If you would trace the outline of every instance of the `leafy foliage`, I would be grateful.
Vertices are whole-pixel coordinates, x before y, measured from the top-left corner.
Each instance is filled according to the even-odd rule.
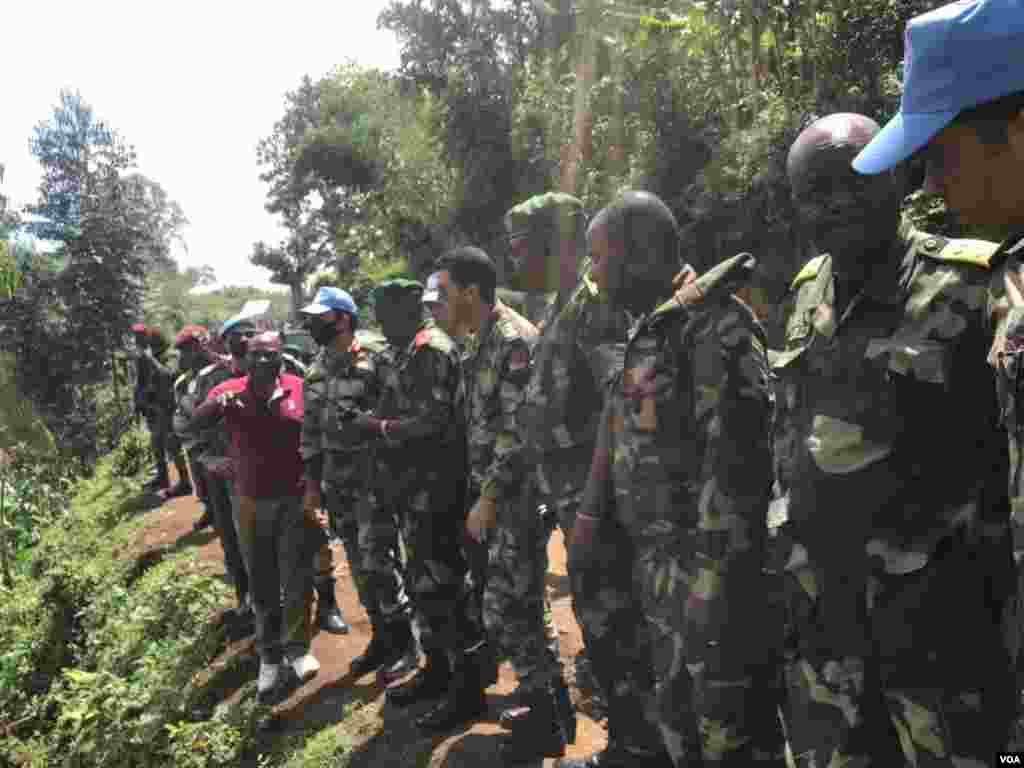
[[[28,210],[34,216],[25,228],[38,237],[56,243],[67,264],[59,273],[31,264],[18,291],[3,301],[0,316],[0,348],[15,355],[19,389],[31,396],[62,447],[89,465],[98,457],[97,391],[111,376],[112,355],[141,313],[147,269],[171,265],[168,249],[185,221],[180,209],[156,183],[134,172],[135,154],[115,130],[98,120],[79,94],[63,91],[50,120],[37,124],[30,145],[43,170],[39,201]]]

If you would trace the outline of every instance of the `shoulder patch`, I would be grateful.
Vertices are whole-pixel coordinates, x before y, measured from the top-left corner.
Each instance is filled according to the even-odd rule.
[[[988,241],[976,239],[954,239],[948,241],[946,246],[938,250],[923,249],[924,254],[941,261],[968,264],[989,270],[991,258],[998,248],[997,244]]]
[[[432,339],[432,335],[429,329],[425,329],[418,332],[415,338],[415,344],[417,348],[429,345]]]
[[[801,284],[816,278],[827,256],[824,254],[816,257],[807,262],[804,266],[798,273],[792,282],[790,288],[794,291],[799,288]]]

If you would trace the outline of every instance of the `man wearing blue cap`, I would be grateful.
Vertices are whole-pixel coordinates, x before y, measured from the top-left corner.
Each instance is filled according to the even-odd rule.
[[[367,594],[367,583],[359,557],[356,505],[364,492],[369,463],[366,441],[344,418],[345,409],[365,410],[374,406],[377,398],[376,364],[372,350],[365,349],[354,339],[359,311],[349,293],[335,287],[321,287],[311,304],[300,310],[314,340],[323,350],[306,375],[306,398],[301,447],[306,477],[304,505],[308,515],[326,507],[330,527],[341,536],[358,595],[375,631],[379,623],[376,613],[376,601]],[[321,626],[334,633],[347,633],[348,629],[336,605],[333,554],[329,547],[318,553],[316,573]]]
[[[948,206],[967,223],[1000,232],[1006,237],[990,261],[993,272],[988,299],[992,340],[987,359],[996,372],[1002,420],[1016,449],[1012,494],[1020,495],[1024,419],[1019,416],[1024,400],[1024,206],[1024,187],[1020,182],[1024,169],[1024,0],[981,0],[950,4],[915,18],[907,25],[903,94],[899,112],[853,162],[856,170],[867,175],[881,173],[915,154],[925,161],[925,191],[941,195]],[[1020,590],[1013,590],[1002,616],[1011,654],[1019,649]],[[990,539],[1006,550],[1003,520],[997,520],[988,531]],[[1007,561],[1005,551],[998,551],[998,563]]]
[[[1000,630],[1014,586],[1007,488],[1008,456],[991,370],[982,361],[992,341],[991,305],[985,306],[995,246],[981,241],[952,241],[918,232],[897,217],[903,184],[896,166],[929,143],[964,131],[956,123],[977,104],[1024,86],[1024,7],[1018,0],[953,4],[914,19],[908,26],[904,92],[900,115],[882,130],[862,115],[833,115],[807,128],[791,149],[788,168],[796,207],[821,255],[806,266],[794,282],[797,300],[775,368],[793,393],[795,430],[789,509],[792,544],[784,561],[790,593],[789,737],[800,762],[866,765],[983,765],[1005,744],[1016,707],[1010,656]],[[963,213],[993,203],[1001,168],[986,182],[950,153],[925,151],[933,178],[939,164],[964,184],[948,196]],[[983,141],[974,137],[972,163],[981,163]]]

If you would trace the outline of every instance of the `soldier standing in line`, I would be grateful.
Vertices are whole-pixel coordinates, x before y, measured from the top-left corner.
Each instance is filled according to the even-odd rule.
[[[335,287],[321,287],[312,303],[301,310],[314,340],[323,349],[306,375],[306,402],[301,445],[306,477],[304,505],[307,510],[327,509],[329,527],[340,534],[357,594],[375,629],[380,624],[376,601],[368,591],[369,584],[363,572],[358,543],[357,505],[365,493],[371,461],[367,443],[358,430],[348,425],[348,409],[369,410],[377,403],[378,389],[373,351],[362,347],[355,339],[358,311],[350,295]],[[324,605],[333,606],[338,622],[349,632],[334,598],[333,557],[325,564],[322,549],[317,564],[320,622],[332,619],[323,615]]]
[[[198,372],[212,361],[206,351],[209,344],[209,334],[205,326],[187,325],[177,336],[174,345],[179,358],[178,375],[174,382],[174,398],[175,408],[172,421],[172,430],[187,456],[191,475],[195,483],[196,494],[203,507],[203,514],[193,525],[193,531],[197,532],[213,525],[213,514],[210,506],[207,474],[198,460],[203,445],[187,434],[185,430],[191,411],[196,405],[195,398],[198,386]]]
[[[149,488],[158,491],[162,499],[191,494],[193,490],[187,463],[183,449],[173,430],[174,392],[175,372],[161,360],[170,348],[170,344],[159,329],[149,327],[147,334],[149,343],[144,354],[148,370],[145,397],[148,407],[152,451],[156,462],[156,476]],[[170,486],[167,463],[168,455],[174,463],[178,473],[178,481],[172,489]]]
[[[449,275],[449,307],[451,323],[475,335],[476,341],[464,356],[470,477],[466,528],[471,538],[488,546],[488,562],[483,592],[483,621],[498,657],[510,658],[519,680],[519,699],[530,711],[511,736],[500,743],[505,762],[521,762],[565,753],[569,717],[556,703],[559,689],[564,688],[557,635],[550,618],[545,589],[547,533],[534,504],[535,497],[522,493],[527,471],[522,450],[521,409],[531,370],[531,348],[538,334],[524,319],[513,317],[496,297],[497,270],[490,258],[479,248],[465,247],[454,250],[444,261]]]
[[[638,318],[630,333],[621,370],[607,392],[592,465],[570,543],[570,559],[581,583],[610,567],[632,572],[634,604],[642,609],[645,621],[631,628],[623,618],[591,649],[598,669],[615,668],[610,685],[608,749],[584,759],[561,761],[566,768],[609,768],[782,765],[783,742],[776,715],[777,671],[765,608],[767,592],[762,570],[772,475],[770,428],[773,404],[764,333],[750,309],[728,293],[749,276],[752,259],[747,254],[730,259],[673,294],[673,280],[681,266],[677,224],[670,210],[654,194],[625,192],[593,219],[588,230],[594,279],[611,303]],[[714,352],[708,371],[695,364],[703,346]],[[700,415],[711,408],[715,414],[703,434]]]
[[[772,364],[794,393],[794,454],[790,471],[789,552],[785,555],[790,625],[787,730],[799,764],[839,762],[883,766],[911,763],[948,766],[984,763],[1006,743],[1016,704],[1011,662],[1000,628],[1014,584],[1009,532],[1007,435],[1001,425],[993,371],[984,361],[993,340],[986,302],[994,244],[975,240],[950,240],[920,232],[899,216],[905,181],[897,169],[873,176],[858,175],[850,163],[880,132],[875,122],[861,115],[837,114],[816,121],[795,140],[786,164],[798,213],[820,254],[796,277],[796,304],[786,327],[786,348]],[[944,44],[929,46],[927,29],[908,55],[948,59]],[[915,80],[909,80],[904,100],[916,98]]]
[[[517,273],[525,273],[527,286],[542,291],[558,286],[557,299],[548,312],[534,355],[534,369],[525,393],[524,443],[530,465],[537,465],[531,481],[546,512],[549,530],[558,524],[568,545],[593,452],[598,419],[603,405],[603,391],[619,366],[630,323],[628,312],[612,308],[587,273],[578,281],[578,268],[585,245],[585,221],[582,205],[576,198],[559,193],[547,193],[530,199],[507,212],[505,222]],[[589,596],[609,604],[626,605],[630,598],[630,583],[612,569]],[[601,626],[587,626],[586,597],[570,572],[574,612],[583,632],[585,648],[594,642]],[[570,743],[574,735],[574,718],[563,683],[559,693]],[[506,721],[523,714],[512,710]],[[576,674],[590,670],[587,663]],[[605,695],[597,690],[595,698]]]
[[[966,223],[999,233],[1003,240],[990,262],[993,272],[988,303],[995,338],[987,360],[996,370],[1003,423],[1010,435],[1014,464],[1010,491],[1015,508],[1024,501],[1024,385],[1024,207],[1020,181],[1024,158],[1020,137],[1024,131],[1024,44],[1024,6],[1020,0],[1001,0],[969,6],[946,6],[912,21],[907,30],[907,67],[916,66],[906,81],[899,115],[853,165],[861,173],[874,173],[916,152],[926,165],[925,191],[943,196],[947,206]],[[1019,646],[1022,640],[1024,568],[1020,569],[1021,586],[1004,615],[1009,648],[1016,656],[1018,687],[1024,687],[1024,657]],[[1024,547],[1024,520],[1017,514],[1012,515],[1015,555]],[[943,56],[927,60],[938,47]],[[909,45],[912,38],[920,42],[916,50]]]
[[[180,333],[176,344],[180,351],[182,367],[190,367],[194,372],[176,409],[174,429],[182,438],[192,440],[189,449],[195,477],[204,477],[207,494],[209,515],[222,546],[226,572],[236,591],[237,603],[234,616],[243,623],[252,616],[248,596],[248,579],[238,542],[236,527],[233,518],[231,480],[232,475],[226,472],[224,465],[228,451],[228,437],[223,427],[216,427],[196,433],[189,432],[188,425],[197,407],[203,403],[214,388],[241,374],[213,353],[208,332],[198,333],[199,327],[189,326]]]
[[[419,728],[440,733],[478,715],[485,706],[476,670],[480,636],[479,627],[468,614],[465,598],[466,561],[462,550],[465,435],[460,415],[462,388],[459,360],[453,340],[430,319],[424,319],[421,284],[396,278],[376,286],[373,295],[377,318],[390,347],[380,372],[381,396],[373,415],[359,414],[353,421],[365,434],[378,436],[372,487],[366,508],[371,518],[360,520],[360,539],[366,561],[392,606],[400,606],[401,599],[389,596],[402,586],[393,579],[388,554],[392,520],[398,519],[406,552],[405,582],[427,664],[410,680],[388,690],[388,701],[398,708],[448,695],[447,699],[416,721]]]

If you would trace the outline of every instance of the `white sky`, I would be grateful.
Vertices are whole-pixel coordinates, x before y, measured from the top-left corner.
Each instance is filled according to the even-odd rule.
[[[77,88],[99,116],[136,147],[140,171],[160,183],[182,207],[191,224],[184,233],[189,251],[175,254],[182,266],[212,265],[220,284],[270,287],[267,271],[250,265],[247,259],[255,240],[275,243],[284,235],[274,217],[264,211],[266,185],[259,181],[254,147],[283,113],[285,92],[295,88],[304,74],[317,78],[350,58],[364,65],[390,69],[399,65],[398,43],[389,32],[376,30],[376,18],[387,0],[290,0],[283,2],[224,0],[179,0],[175,4],[150,0],[53,1],[4,0],[0,33],[0,93],[4,98],[0,122],[0,163],[7,167],[2,189],[17,209],[35,200],[41,171],[27,148],[34,125],[50,117],[61,87]]]

